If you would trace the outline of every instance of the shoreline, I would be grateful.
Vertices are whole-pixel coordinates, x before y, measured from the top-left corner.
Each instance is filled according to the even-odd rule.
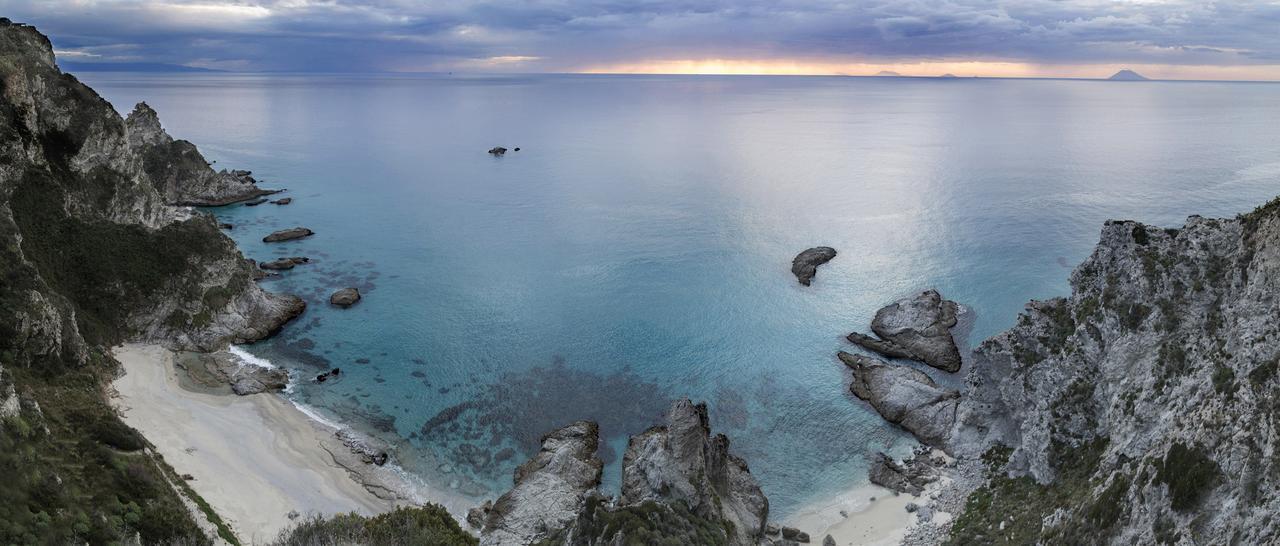
[[[838,546],[894,546],[902,544],[915,529],[928,525],[942,525],[950,520],[951,515],[937,510],[935,498],[938,492],[945,488],[950,480],[944,477],[928,485],[920,495],[898,494],[891,490],[870,483],[858,486],[831,497],[825,497],[804,506],[779,522],[780,526],[793,527],[809,534],[811,544],[823,544],[824,538],[830,535]],[[929,507],[933,509],[932,523],[920,522],[916,512],[907,512],[906,507],[911,502],[921,508]]]
[[[267,393],[243,396],[201,389],[175,367],[175,353],[155,344],[127,344],[113,349],[114,356],[121,363],[124,374],[112,382],[112,402],[126,423],[139,431],[178,474],[193,477],[186,483],[211,505],[244,544],[262,544],[276,539],[280,532],[308,517],[350,512],[372,515],[424,501],[441,504],[458,518],[472,504],[464,498],[441,491],[424,491],[391,465],[377,466],[364,463],[334,436],[334,424],[313,417],[285,397]]]

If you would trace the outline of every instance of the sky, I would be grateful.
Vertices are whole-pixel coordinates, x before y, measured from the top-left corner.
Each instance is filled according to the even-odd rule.
[[[1152,78],[1280,80],[1280,0],[1250,1],[1118,0],[484,0],[421,1],[401,0],[35,0],[0,0],[0,16],[35,25],[50,37],[61,60],[79,63],[157,63],[233,71],[349,72],[550,72],[870,75],[884,70],[916,76],[1105,77],[1121,68],[1131,68]]]

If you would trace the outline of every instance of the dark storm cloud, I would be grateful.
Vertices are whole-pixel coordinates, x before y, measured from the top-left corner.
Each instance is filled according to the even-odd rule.
[[[864,62],[908,62],[920,60],[998,60],[1044,64],[1133,63],[1237,65],[1274,63],[1280,60],[1280,6],[1264,2],[1215,3],[1183,1],[1012,0],[726,1],[644,0],[640,1],[576,0],[414,2],[406,0],[263,0],[249,3],[220,0],[173,0],[158,2],[72,0],[0,1],[0,13],[42,27],[65,56],[84,61],[137,61],[174,63],[234,69],[314,71],[492,69],[557,70],[659,59],[843,59]]]

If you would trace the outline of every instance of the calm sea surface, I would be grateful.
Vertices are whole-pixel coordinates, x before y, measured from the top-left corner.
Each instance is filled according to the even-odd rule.
[[[1067,294],[1070,269],[1089,254],[1104,219],[1121,217],[1177,226],[1190,214],[1235,215],[1280,194],[1280,84],[767,77],[158,75],[87,73],[80,76],[125,114],[141,99],[155,106],[171,135],[193,141],[219,167],[251,169],[267,186],[288,188],[293,205],[217,208],[248,258],[305,255],[314,260],[264,285],[306,297],[309,311],[275,339],[245,349],[306,376],[341,366],[342,378],[322,384],[301,380],[291,395],[321,413],[399,442],[399,464],[431,484],[483,498],[510,485],[511,470],[536,448],[540,434],[576,419],[599,419],[606,436],[607,481],[616,484],[626,437],[655,424],[671,398],[686,395],[709,403],[714,428],[727,434],[760,480],[777,515],[865,481],[865,458],[877,450],[906,450],[911,442],[847,393],[848,374],[835,357],[849,331],[866,329],[875,310],[894,298],[931,285],[969,307],[970,345],[1011,325],[1026,300]],[[797,284],[788,269],[796,252],[821,243],[840,250],[808,289]],[[265,233],[299,224],[318,233],[303,241],[266,246]],[[327,306],[329,292],[357,285],[366,298],[348,311]],[[484,152],[496,144],[523,150],[494,158]]]

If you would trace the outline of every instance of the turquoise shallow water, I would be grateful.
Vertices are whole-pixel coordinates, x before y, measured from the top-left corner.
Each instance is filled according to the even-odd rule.
[[[219,166],[251,169],[269,187],[286,187],[293,205],[217,208],[247,257],[306,255],[315,260],[264,285],[305,296],[311,308],[276,339],[246,349],[306,376],[341,366],[341,380],[296,385],[293,396],[323,413],[401,442],[400,463],[433,484],[481,497],[510,484],[510,473],[549,429],[579,418],[599,419],[608,438],[609,481],[615,481],[624,438],[654,424],[671,398],[684,395],[709,402],[715,428],[730,435],[780,514],[865,480],[864,456],[881,449],[903,449],[910,441],[847,394],[847,374],[835,357],[849,331],[866,328],[875,309],[896,297],[930,285],[969,307],[970,344],[1010,326],[1026,300],[1066,294],[1069,270],[1089,253],[1105,218],[1130,218],[1176,226],[1189,214],[1235,215],[1280,192],[1280,86],[1262,84],[768,77],[151,75],[90,73],[81,77],[126,113],[138,99],[154,105],[171,134],[194,141]],[[805,289],[788,273],[791,257],[817,244],[835,246],[841,254]],[[342,286],[359,286],[367,298],[349,311],[328,307],[327,294]],[[318,233],[301,242],[265,245],[263,234],[299,224]],[[498,159],[484,153],[495,144],[523,148]]]

